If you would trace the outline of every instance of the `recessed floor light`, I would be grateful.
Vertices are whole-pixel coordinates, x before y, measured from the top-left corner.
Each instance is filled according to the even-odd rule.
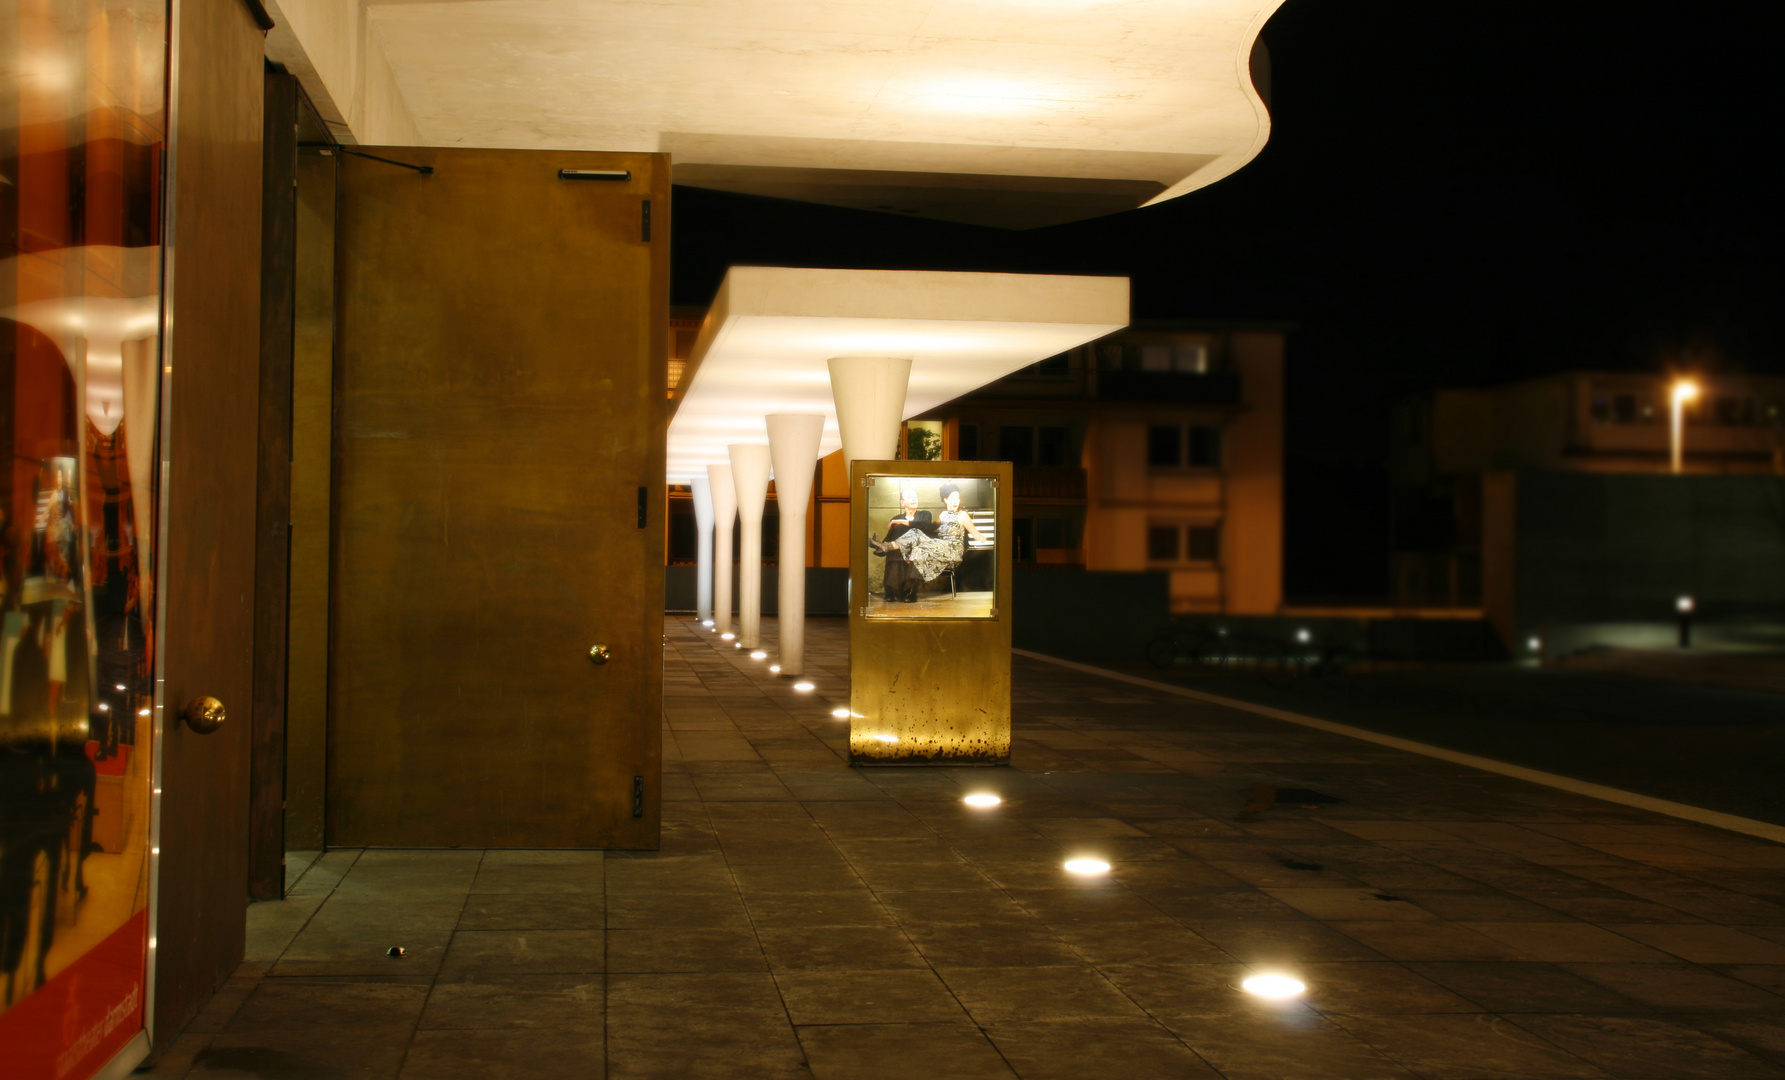
[[[975,807],[989,807],[999,805],[1002,801],[999,796],[992,794],[973,794],[965,797],[962,802]]]
[[[729,632],[720,634],[722,640],[733,640],[736,635]]]
[[[834,718],[843,719],[848,719],[850,716],[850,710],[845,707],[838,707],[831,710],[831,714]]]
[[[766,651],[756,650],[749,654],[751,658],[759,660],[766,659],[767,655]]]
[[[1063,867],[1069,871],[1078,874],[1100,874],[1110,871],[1110,863],[1101,860],[1084,858],[1068,860]]]
[[[808,681],[801,681],[793,684],[793,689],[802,692],[809,692],[815,689],[815,684]]]
[[[1282,999],[1298,996],[1306,990],[1305,984],[1299,980],[1279,974],[1266,974],[1251,977],[1243,981],[1241,985],[1244,990],[1258,996],[1273,999]]]
[[[779,673],[781,669],[780,665],[776,664],[769,666],[768,670],[772,673]]]

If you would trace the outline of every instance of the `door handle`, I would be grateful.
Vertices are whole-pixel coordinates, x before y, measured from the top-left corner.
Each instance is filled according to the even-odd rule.
[[[598,643],[589,648],[589,659],[596,665],[605,665],[612,656],[608,645],[604,643]]]
[[[190,729],[199,734],[208,734],[217,731],[227,719],[227,712],[223,703],[215,697],[201,696],[190,701],[182,711],[181,715]]]

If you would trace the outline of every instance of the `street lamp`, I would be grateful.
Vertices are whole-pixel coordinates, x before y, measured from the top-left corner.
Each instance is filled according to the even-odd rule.
[[[1698,385],[1690,379],[1676,380],[1671,389],[1671,471],[1675,474],[1682,473],[1684,407],[1686,403],[1696,399],[1700,392]]]

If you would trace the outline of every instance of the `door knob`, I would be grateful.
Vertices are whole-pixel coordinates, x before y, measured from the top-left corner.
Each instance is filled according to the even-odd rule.
[[[595,665],[605,665],[611,657],[609,646],[604,643],[597,643],[589,649],[589,658]]]
[[[218,730],[227,718],[227,712],[223,703],[215,697],[203,696],[194,699],[186,705],[181,714],[188,726],[197,734],[208,734]]]

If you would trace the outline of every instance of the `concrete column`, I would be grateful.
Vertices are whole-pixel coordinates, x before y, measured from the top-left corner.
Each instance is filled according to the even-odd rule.
[[[857,459],[880,460],[894,458],[905,404],[912,359],[897,357],[838,357],[828,360],[834,401],[842,441],[845,465]]]
[[[740,533],[738,609],[739,621],[738,641],[746,648],[753,649],[759,645],[761,606],[761,529],[771,465],[769,447],[763,444],[735,444],[728,447],[734,488],[737,497]]]
[[[765,417],[774,472],[779,512],[778,593],[778,658],[783,678],[803,674],[803,647],[807,512],[825,417],[821,414],[772,414]]]
[[[730,464],[711,464],[707,467],[711,501],[714,512],[716,557],[714,563],[713,590],[715,601],[713,609],[714,631],[721,634],[730,632],[733,608],[733,563],[732,559],[734,528],[737,516],[737,502]]]
[[[693,477],[690,484],[697,527],[697,619],[703,626],[713,622],[713,539],[714,509],[708,477]]]

